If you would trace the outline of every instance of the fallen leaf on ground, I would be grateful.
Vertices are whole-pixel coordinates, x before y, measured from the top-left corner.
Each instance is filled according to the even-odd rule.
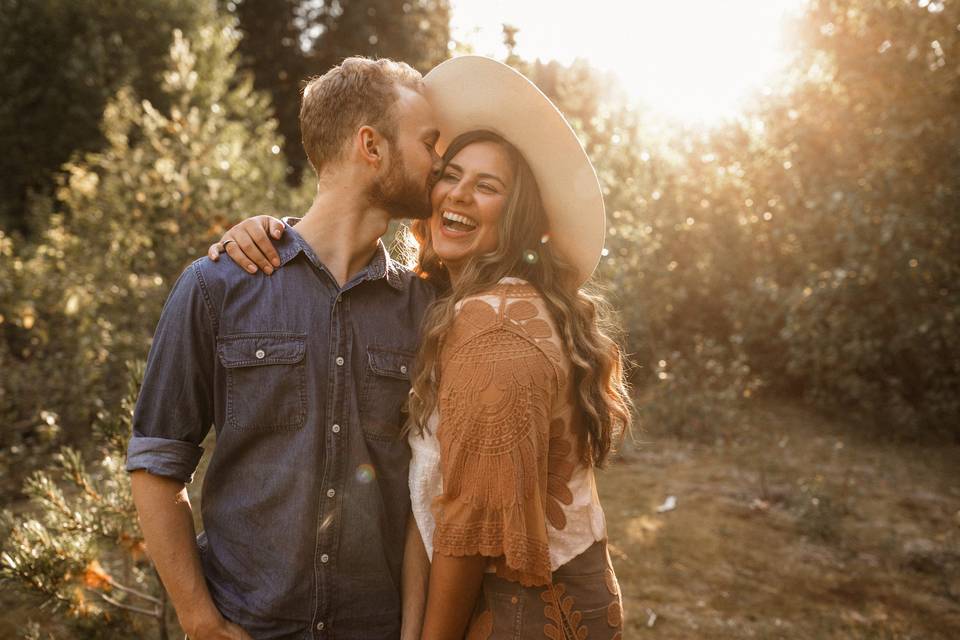
[[[677,499],[674,495],[669,495],[661,505],[656,508],[656,513],[662,513],[674,510],[677,504]]]

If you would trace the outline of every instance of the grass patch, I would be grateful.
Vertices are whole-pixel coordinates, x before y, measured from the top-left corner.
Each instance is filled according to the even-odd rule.
[[[608,518],[613,559],[624,593],[628,637],[737,639],[741,638],[880,639],[953,639],[960,635],[960,446],[927,447],[879,442],[848,433],[849,428],[806,410],[770,404],[744,412],[711,443],[648,430],[643,446],[633,449],[599,476],[601,496]],[[676,509],[661,514],[655,510],[669,494],[677,497]]]

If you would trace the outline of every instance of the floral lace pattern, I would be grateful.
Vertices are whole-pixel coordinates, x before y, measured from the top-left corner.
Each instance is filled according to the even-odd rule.
[[[528,586],[549,584],[552,571],[607,535],[592,468],[582,463],[575,431],[576,412],[569,380],[570,366],[554,323],[538,290],[522,280],[506,277],[495,289],[461,302],[453,324],[444,341],[436,373],[438,382],[438,409],[431,418],[428,434],[410,436],[413,453],[409,478],[414,513],[429,555],[435,550],[448,555],[486,555],[499,576]]]

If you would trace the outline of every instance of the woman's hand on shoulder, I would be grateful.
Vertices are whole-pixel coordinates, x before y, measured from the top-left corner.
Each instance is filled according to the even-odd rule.
[[[252,274],[256,273],[259,268],[269,275],[280,265],[279,255],[273,245],[273,239],[280,239],[284,231],[284,223],[278,219],[267,215],[258,215],[244,220],[226,231],[219,241],[208,248],[208,259],[217,262],[221,253],[226,252],[234,262]]]

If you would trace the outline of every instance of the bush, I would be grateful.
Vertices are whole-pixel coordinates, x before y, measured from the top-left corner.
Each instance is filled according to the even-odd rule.
[[[29,430],[43,410],[59,415],[66,433],[81,433],[101,409],[115,405],[122,393],[123,363],[147,354],[153,330],[170,286],[189,261],[204,254],[208,245],[236,220],[259,212],[288,213],[295,198],[284,184],[285,165],[267,97],[253,90],[249,76],[237,75],[234,51],[238,36],[228,21],[220,20],[199,30],[193,43],[176,33],[162,87],[169,109],[162,111],[124,87],[108,104],[102,120],[106,149],[74,158],[55,191],[58,213],[46,202],[50,223],[35,245],[14,248],[6,237],[0,249],[13,258],[0,264],[0,355],[6,363],[0,420]]]
[[[742,118],[712,131],[659,130],[646,114],[621,106],[608,95],[599,102],[553,90],[563,109],[573,114],[604,184],[608,214],[607,252],[599,273],[614,292],[640,363],[638,383],[657,399],[679,389],[692,402],[702,371],[703,345],[710,344],[711,359],[727,363],[744,362],[772,393],[802,394],[813,404],[875,419],[900,436],[960,437],[960,265],[960,111],[960,67],[948,61],[960,58],[959,4],[907,3],[891,0],[814,0],[794,25],[798,46],[791,78]],[[660,362],[684,362],[684,372],[661,380]],[[573,84],[594,97],[603,95],[587,82]],[[700,409],[676,407],[679,418]],[[572,68],[567,75],[578,78],[583,70]],[[565,86],[551,77],[547,87]]]
[[[124,464],[135,402],[143,372],[142,362],[132,367],[127,378],[129,387],[117,413],[100,415],[92,429],[98,451],[96,470],[89,471],[79,451],[64,447],[47,468],[33,473],[23,486],[33,508],[20,517],[4,511],[2,525],[4,542],[0,556],[0,581],[22,593],[37,596],[61,616],[55,621],[69,629],[71,637],[91,640],[142,636],[151,628],[159,630],[161,639],[168,638],[168,619],[173,614],[152,565],[147,558]],[[41,624],[27,624],[26,637],[41,638]]]

